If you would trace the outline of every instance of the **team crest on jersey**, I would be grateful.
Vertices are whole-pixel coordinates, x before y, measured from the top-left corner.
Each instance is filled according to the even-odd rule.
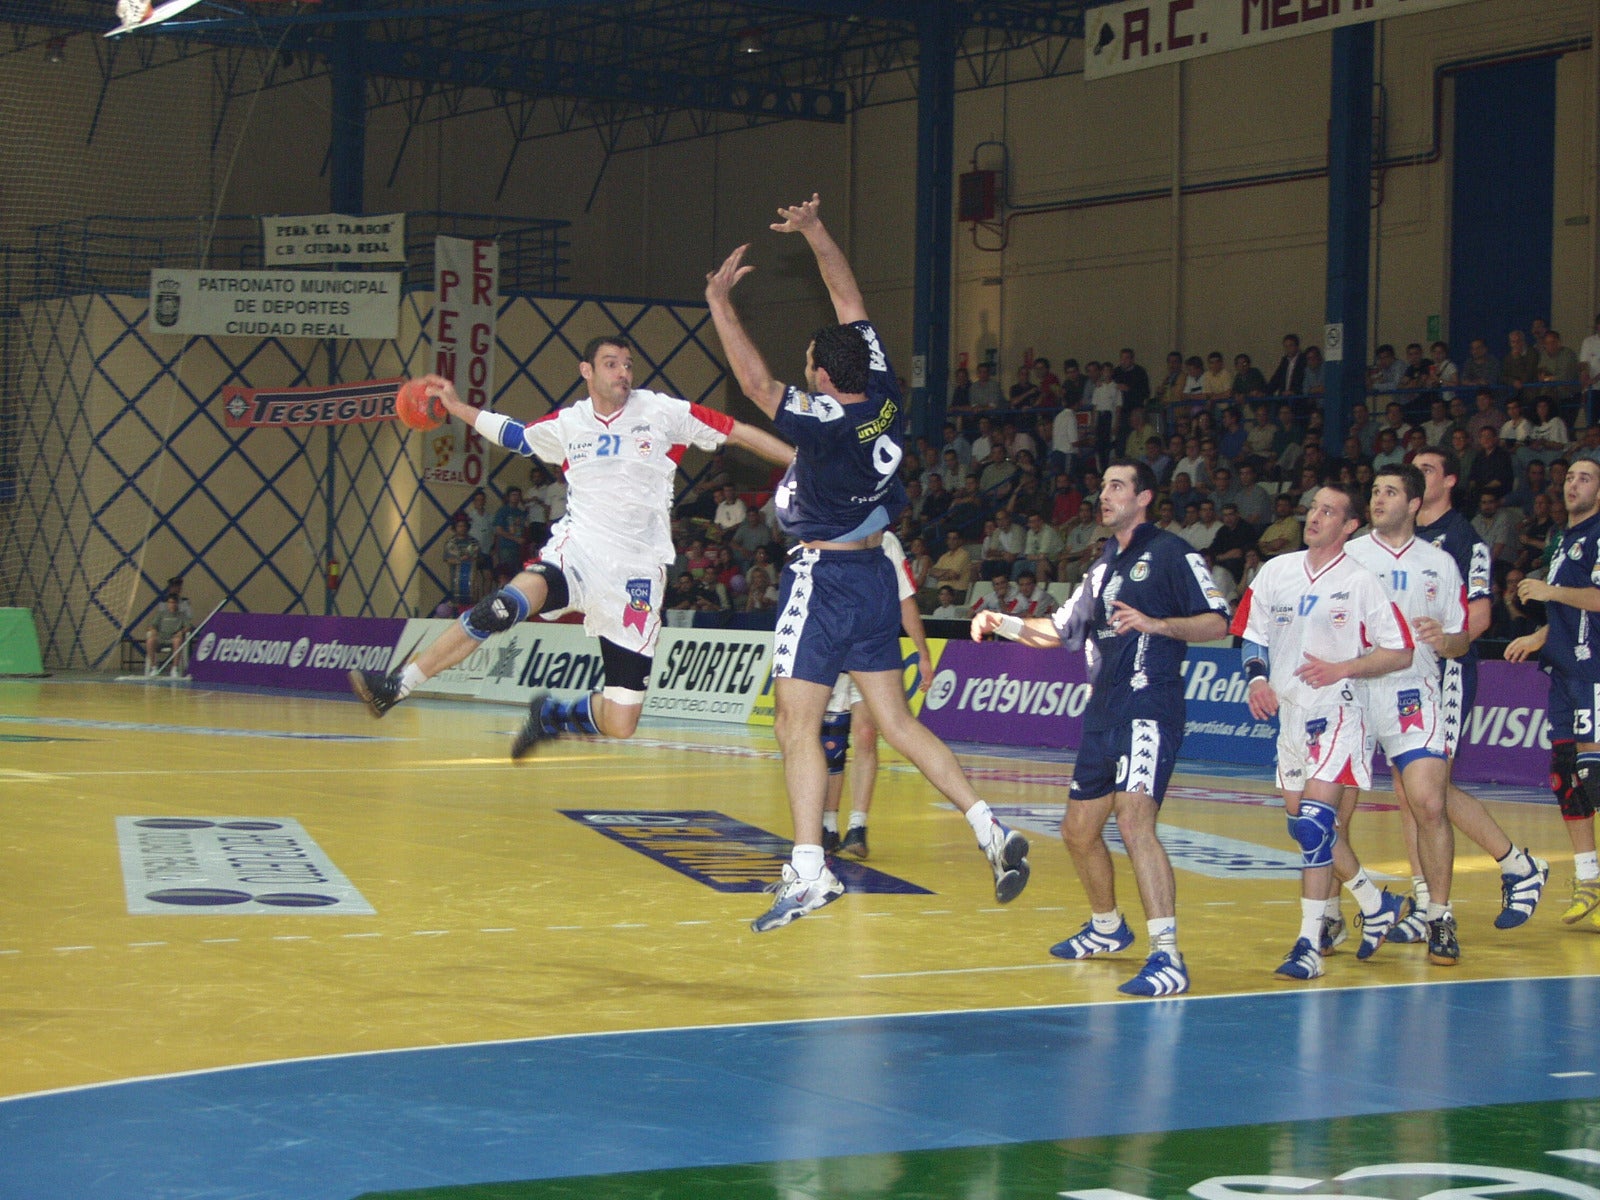
[[[640,458],[649,458],[652,450],[652,442],[646,438],[640,438],[637,442],[637,451]]]
[[[1306,741],[1306,748],[1309,759],[1313,762],[1319,761],[1321,750],[1321,736],[1326,730],[1327,722],[1326,718],[1316,718],[1305,723]]]
[[[1335,607],[1331,610],[1329,617],[1332,626],[1336,629],[1343,629],[1348,622],[1349,612],[1347,609]]]
[[[1420,689],[1408,689],[1397,693],[1397,704],[1399,719],[1399,727],[1402,732],[1410,730],[1421,730],[1423,726],[1423,710]]]
[[[1142,582],[1148,578],[1150,569],[1149,556],[1145,555],[1134,565],[1130,572],[1129,577],[1133,582]]]
[[[1426,602],[1433,603],[1439,595],[1439,580],[1436,572],[1429,570],[1423,573],[1424,583],[1424,595]]]
[[[635,628],[642,634],[645,629],[647,617],[651,611],[650,598],[650,579],[646,578],[629,579],[625,585],[628,596],[628,602],[623,612],[622,624],[624,628]]]
[[[1568,556],[1571,560],[1576,561],[1581,557],[1584,545],[1584,539],[1580,538],[1574,542],[1568,552]]]

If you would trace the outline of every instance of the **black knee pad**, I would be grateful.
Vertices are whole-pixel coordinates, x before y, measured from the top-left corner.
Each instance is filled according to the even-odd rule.
[[[830,713],[824,714],[821,730],[821,741],[829,775],[841,774],[846,765],[852,716],[847,712],[842,714]]]
[[[1563,818],[1569,820],[1582,820],[1593,816],[1596,807],[1589,788],[1580,776],[1575,742],[1563,741],[1553,744],[1550,777],[1550,788],[1558,803]]]
[[[493,634],[513,628],[529,615],[529,601],[519,590],[508,586],[482,599],[461,617],[461,624],[469,635],[481,642]]]
[[[643,693],[649,687],[649,678],[653,660],[644,654],[624,648],[604,638],[600,638],[605,685],[607,689],[619,688]]]
[[[538,562],[523,567],[525,573],[537,575],[543,579],[547,588],[547,596],[539,611],[541,614],[567,608],[570,603],[570,594],[567,581],[561,569],[552,563]]]
[[[1577,777],[1579,781],[1583,811],[1579,814],[1579,818],[1590,818],[1600,809],[1600,762],[1586,761],[1580,756],[1577,767]]]

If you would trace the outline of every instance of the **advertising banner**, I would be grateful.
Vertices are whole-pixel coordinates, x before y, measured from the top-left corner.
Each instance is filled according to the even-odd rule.
[[[1528,786],[1543,791],[1548,787],[1550,764],[1549,726],[1546,713],[1550,680],[1532,663],[1481,662],[1475,703],[1464,730],[1455,771],[1457,780],[1484,781]]]
[[[345,273],[341,272],[178,270],[151,270],[149,332],[155,334],[393,340],[397,336],[401,276],[397,273]]]
[[[263,261],[275,267],[338,263],[400,263],[406,261],[405,242],[405,213],[358,216],[323,214],[291,216],[268,216],[262,218]]]
[[[487,406],[494,393],[493,363],[498,305],[498,247],[492,239],[467,239],[439,236],[435,242],[435,303],[432,327],[435,373],[451,380],[464,403],[480,408]],[[428,437],[422,476],[428,482],[478,487],[484,479],[485,449],[481,437],[470,427],[452,420]]]
[[[552,691],[565,701],[605,686],[599,641],[586,636],[580,623],[527,621],[480,644],[467,659],[424,682],[416,690],[417,695],[453,695],[524,704],[534,690]],[[388,669],[396,669],[426,650],[442,633],[457,623],[446,619],[414,619],[406,622]]]
[[[946,740],[996,742],[1009,745],[1076,746],[1081,742],[1082,714],[1090,695],[1082,654],[1032,649],[1010,643],[976,643],[969,641],[949,641],[939,657],[933,683],[922,705],[921,721]]]
[[[396,619],[325,617],[217,612],[192,644],[191,675],[198,682],[238,684],[348,694],[348,670],[387,670],[406,622]]]
[[[649,691],[644,704],[645,715],[743,723],[748,722],[752,708],[770,677],[772,633],[688,628],[664,628],[656,651]]]
[[[225,423],[228,428],[303,428],[324,425],[341,425],[394,419],[396,391],[402,379],[391,379],[332,386],[261,389],[227,386],[222,394]]]
[[[909,638],[901,638],[903,684],[913,715],[920,715],[927,701],[928,693],[921,692],[918,654],[914,644]],[[750,724],[768,727],[773,726],[775,711],[773,685],[769,670],[759,693],[754,699],[748,718]],[[944,639],[930,638],[928,642],[930,655],[936,673],[946,643]]]
[[[1089,9],[1086,16],[1084,75],[1090,80],[1346,26],[1464,4],[1470,0],[1123,0]]]

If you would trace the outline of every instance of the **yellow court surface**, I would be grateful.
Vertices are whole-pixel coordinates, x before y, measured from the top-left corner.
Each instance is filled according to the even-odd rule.
[[[0,682],[0,793],[7,813],[0,850],[0,1095],[11,1096],[155,1075],[327,1055],[609,1031],[1114,1001],[1146,949],[1142,915],[1124,857],[1117,855],[1119,898],[1139,941],[1112,960],[1058,963],[1046,950],[1088,918],[1083,894],[1052,828],[1065,801],[1069,763],[963,752],[982,795],[1033,839],[1031,886],[1009,907],[995,904],[990,872],[962,818],[885,749],[863,887],[785,930],[751,933],[786,850],[789,815],[771,732],[719,725],[645,726],[631,743],[559,739],[517,764],[505,754],[521,710],[467,702],[409,701],[377,723],[354,701],[87,680]],[[1180,940],[1199,996],[1307,989],[1271,975],[1297,933],[1297,889],[1282,818],[1266,780],[1200,775],[1186,762],[1162,814],[1178,870]],[[296,822],[372,910],[370,914],[295,908],[247,912],[190,904],[131,914],[118,821]],[[1547,796],[1489,805],[1513,837],[1554,864],[1545,903],[1524,929],[1498,932],[1499,873],[1475,846],[1460,847],[1455,898],[1463,953],[1459,968],[1429,967],[1419,946],[1388,946],[1361,965],[1347,942],[1312,988],[1595,973],[1600,931],[1560,924],[1570,882],[1570,848]],[[1353,839],[1369,870],[1408,879],[1396,814],[1381,804],[1358,817]]]

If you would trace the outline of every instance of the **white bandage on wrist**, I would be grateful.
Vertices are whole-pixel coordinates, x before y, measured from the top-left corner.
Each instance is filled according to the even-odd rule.
[[[1000,636],[1009,640],[1019,640],[1023,634],[1024,626],[1023,619],[1013,614],[1005,614],[1000,617],[995,632]]]

